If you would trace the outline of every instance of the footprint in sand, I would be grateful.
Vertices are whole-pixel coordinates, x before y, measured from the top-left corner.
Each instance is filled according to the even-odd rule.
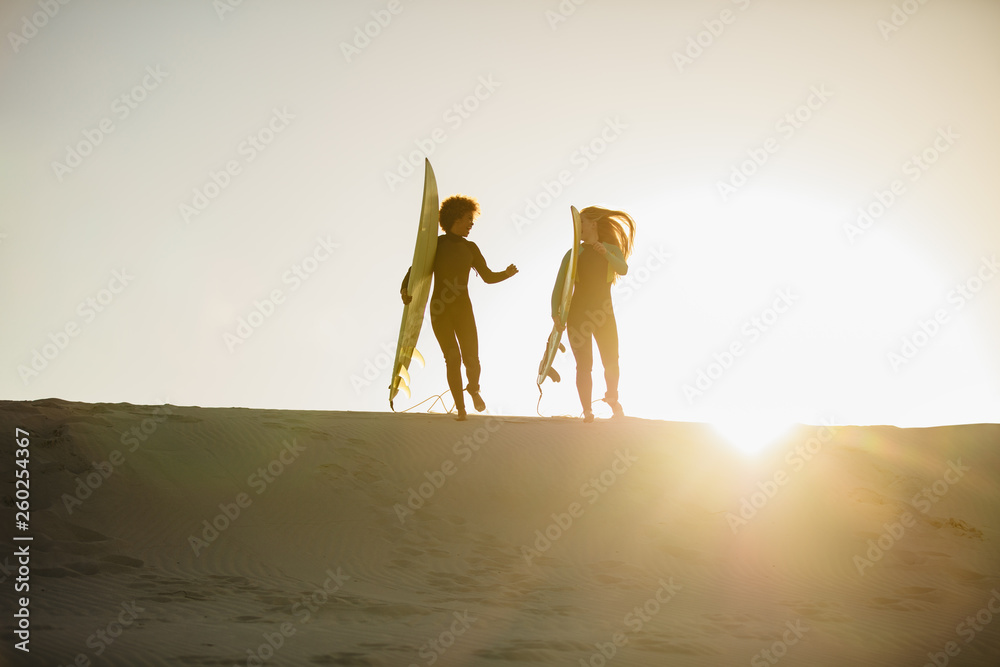
[[[873,504],[882,505],[886,504],[886,499],[881,495],[874,491],[864,488],[855,488],[848,493],[848,497],[858,502],[869,504]]]
[[[946,596],[938,588],[911,586],[897,589],[894,597],[884,597],[872,598],[870,602],[872,607],[902,611],[926,611],[945,600]]]
[[[361,452],[345,448],[339,448],[337,453],[338,463],[330,463],[321,465],[316,468],[317,472],[334,483],[344,483],[348,478],[361,487],[369,490],[370,485],[384,480],[385,463]]]
[[[916,601],[897,598],[888,598],[880,597],[878,598],[872,598],[869,602],[868,606],[878,609],[897,611],[927,611],[931,606]]]
[[[333,463],[320,465],[315,469],[317,473],[330,481],[335,482],[343,479],[347,477],[347,471],[343,466]]]
[[[935,588],[913,586],[901,588],[897,592],[898,594],[907,597],[923,599],[929,599],[936,598],[931,601],[940,601],[942,597],[939,590]]]
[[[142,567],[143,561],[125,556],[113,555],[105,555],[97,562],[82,562],[65,564],[65,568],[82,575],[115,574],[120,574],[129,573],[138,568]]]
[[[317,466],[315,469],[316,474],[320,476],[326,481],[336,486],[349,484],[357,488],[363,488],[370,491],[369,485],[383,480],[381,476],[365,469],[355,470],[349,470],[338,464],[331,463]]]
[[[954,535],[982,541],[983,537],[982,531],[969,525],[969,524],[962,520],[951,517],[943,521],[935,519],[930,519],[929,523],[933,526],[938,529],[944,528],[949,533]]]
[[[956,566],[950,566],[944,569],[955,579],[967,583],[974,584],[978,586],[982,586],[982,581],[987,578],[986,575],[980,574],[980,573]]]
[[[942,590],[936,588],[920,587],[905,587],[895,590],[897,597],[893,598],[876,598],[875,601],[884,602],[888,608],[906,611],[929,611],[949,598]]]
[[[352,474],[352,477],[356,480],[366,484],[377,482],[382,480],[381,476],[366,470],[359,470]]]
[[[305,436],[309,436],[314,439],[321,440],[328,440],[332,438],[331,434],[326,432],[320,431],[302,422],[290,421],[284,423],[278,422],[262,422],[261,427],[274,429],[282,431],[290,431]]]
[[[143,566],[144,561],[126,556],[122,555],[105,555],[101,560],[123,566],[134,568],[139,568]]]

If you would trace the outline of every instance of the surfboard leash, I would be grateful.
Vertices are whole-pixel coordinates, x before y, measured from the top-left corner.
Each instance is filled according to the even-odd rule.
[[[437,395],[433,395],[416,404],[400,412],[406,413],[419,407],[428,401],[434,400],[425,412],[430,413],[439,400],[442,404],[442,408],[447,408],[443,398],[444,394],[450,393],[450,389]],[[446,410],[445,414],[450,414],[454,409],[454,404],[451,408]]]

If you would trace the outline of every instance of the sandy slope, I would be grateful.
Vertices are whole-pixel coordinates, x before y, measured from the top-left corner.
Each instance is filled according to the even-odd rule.
[[[0,403],[5,534],[14,533],[14,427],[30,431],[31,522],[30,601],[32,661],[16,650],[12,616],[6,612],[1,659],[10,664],[214,665],[649,665],[924,665],[996,665],[1000,646],[1000,562],[1000,425],[915,429],[803,426],[757,459],[745,460],[705,426],[637,420],[600,423],[477,416],[462,424],[443,416],[99,405],[46,401]],[[2,565],[4,611],[15,609],[13,548]]]

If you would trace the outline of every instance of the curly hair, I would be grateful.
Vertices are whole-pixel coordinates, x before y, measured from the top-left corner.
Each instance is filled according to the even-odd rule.
[[[473,198],[460,195],[455,195],[445,200],[441,206],[439,216],[439,222],[442,229],[448,233],[456,220],[471,211],[474,215],[478,215],[480,211],[479,203]]]

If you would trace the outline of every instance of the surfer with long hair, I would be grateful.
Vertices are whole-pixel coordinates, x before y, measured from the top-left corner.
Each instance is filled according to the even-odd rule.
[[[610,288],[619,275],[624,275],[628,272],[627,260],[632,251],[635,232],[635,221],[626,212],[591,206],[581,210],[581,247],[578,258],[575,285],[566,324],[570,345],[576,361],[576,383],[586,422],[593,422],[592,395],[593,340],[596,341],[604,369],[606,388],[604,400],[611,408],[615,417],[621,417],[625,415],[618,399],[619,369],[618,357],[619,341]],[[571,251],[567,251],[563,260],[552,295],[552,318],[557,327],[562,327],[557,314],[562,286],[566,278]]]
[[[444,355],[449,388],[453,398],[459,422],[467,419],[462,384],[461,366],[464,361],[468,383],[466,388],[478,413],[487,407],[481,396],[479,383],[481,371],[478,353],[478,334],[468,288],[469,273],[473,268],[486,284],[501,282],[519,272],[513,263],[501,272],[491,272],[477,244],[466,240],[480,211],[478,202],[473,198],[457,195],[445,200],[440,207],[439,224],[444,233],[438,237],[433,270],[434,281],[430,302],[432,328]],[[411,298],[407,291],[409,269],[402,282],[401,295],[404,304],[408,304]]]

